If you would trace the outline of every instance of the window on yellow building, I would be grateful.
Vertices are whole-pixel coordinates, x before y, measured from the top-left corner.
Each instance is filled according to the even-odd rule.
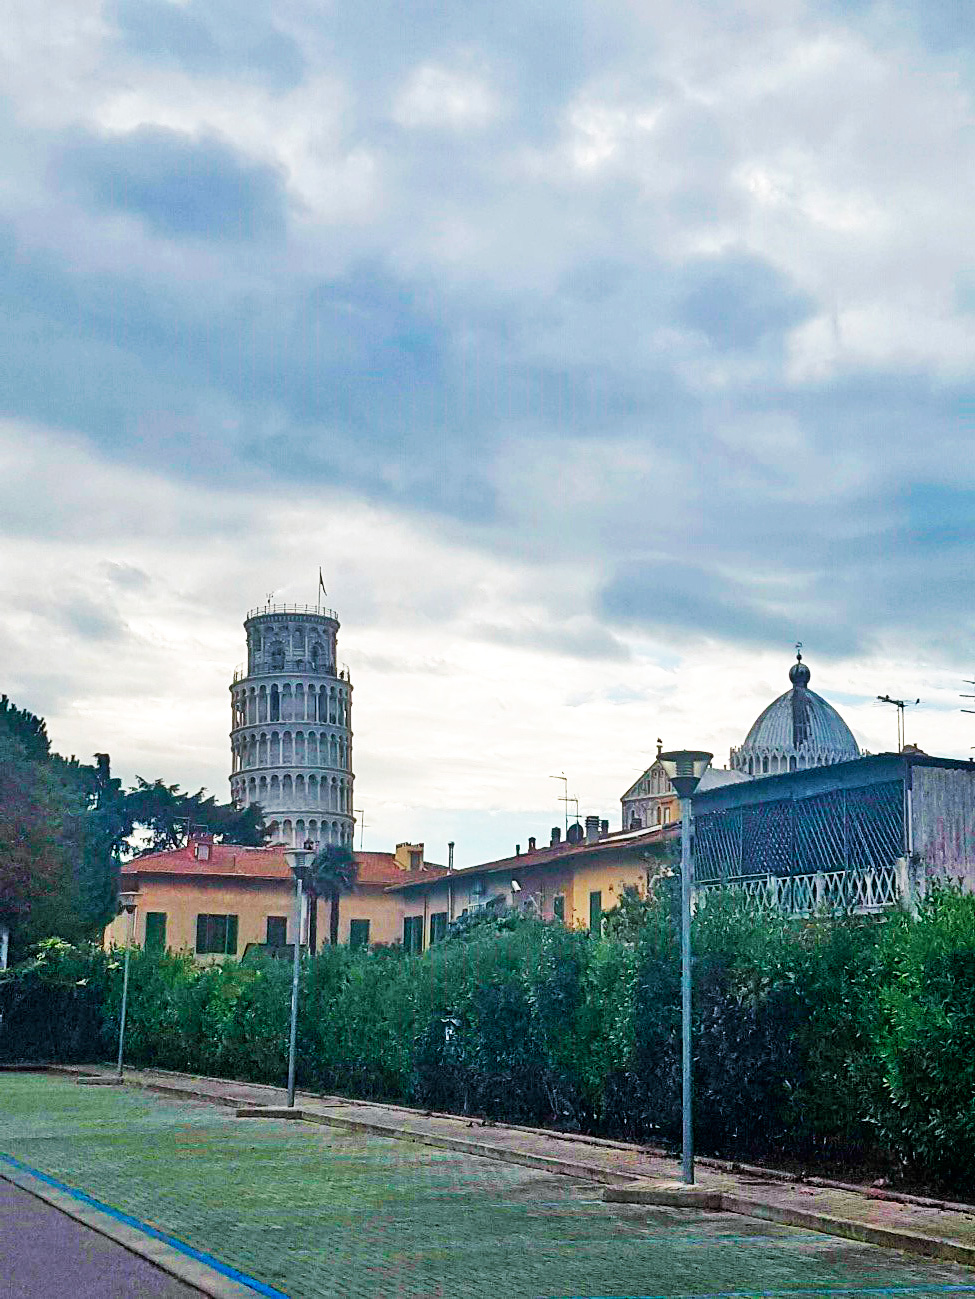
[[[602,929],[602,896],[601,891],[592,891],[589,895],[589,924],[590,932],[594,935],[601,935]]]
[[[266,942],[268,946],[277,947],[287,946],[287,918],[279,916],[268,916],[266,922]]]
[[[238,917],[234,915],[214,915],[200,914],[197,919],[196,952],[200,954],[220,954],[235,955],[237,950],[238,930]]]
[[[150,952],[164,952],[166,947],[166,913],[148,912],[146,916],[145,941],[145,951]]]
[[[404,917],[403,944],[405,951],[419,953],[423,948],[423,915]]]
[[[370,923],[368,919],[350,919],[350,925],[349,944],[351,948],[368,946],[369,938],[369,927]]]
[[[446,935],[447,927],[447,911],[432,913],[430,917],[430,944],[441,941]]]

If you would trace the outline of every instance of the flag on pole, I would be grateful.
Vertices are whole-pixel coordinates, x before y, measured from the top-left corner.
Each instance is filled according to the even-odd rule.
[[[327,598],[327,592],[325,588],[323,578],[321,566],[319,568],[319,591],[321,595],[325,595]]]

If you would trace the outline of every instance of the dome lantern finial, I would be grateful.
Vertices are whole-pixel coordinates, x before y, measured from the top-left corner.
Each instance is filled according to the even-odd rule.
[[[789,671],[789,678],[794,688],[807,688],[811,675],[809,668],[802,660],[802,641],[796,641],[796,662]]]

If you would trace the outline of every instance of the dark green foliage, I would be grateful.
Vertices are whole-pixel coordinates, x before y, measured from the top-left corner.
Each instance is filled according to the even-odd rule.
[[[49,753],[43,721],[9,707],[0,713],[0,860],[0,922],[10,926],[13,959],[24,958],[31,944],[54,933],[73,941],[96,937],[115,912],[118,872],[116,847],[123,825],[116,811],[118,782],[112,782],[105,767],[86,766]],[[16,736],[26,734],[26,743]]]
[[[975,897],[939,888],[913,918],[896,912],[882,918],[824,917],[798,923],[752,905],[739,894],[712,895],[694,920],[695,1120],[698,1149],[731,1157],[817,1161],[831,1167],[898,1170],[950,1189],[972,1184],[975,1158]],[[391,948],[330,947],[301,963],[298,1083],[316,1090],[678,1146],[680,1134],[680,968],[677,918],[669,884],[649,905],[632,900],[605,940],[505,913],[467,924],[420,956]],[[134,1063],[282,1084],[286,1069],[291,968],[269,958],[200,966],[188,955],[132,953],[127,1060]],[[52,941],[0,980],[0,1059],[97,1059],[112,1055],[121,991],[121,955]]]
[[[183,792],[177,784],[168,785],[160,779],[150,782],[138,776],[136,785],[125,797],[125,808],[130,830],[134,823],[142,830],[147,839],[140,853],[145,854],[179,847],[185,842],[188,828],[196,826],[204,827],[221,841],[248,846],[261,846],[269,835],[260,808],[256,803],[240,810],[231,804],[218,804],[215,797],[201,789],[194,793]]]
[[[33,762],[44,762],[50,755],[50,742],[47,734],[45,721],[26,710],[18,709],[4,693],[0,698],[0,732],[17,742],[22,748],[27,759]]]
[[[31,959],[0,974],[0,1061],[21,1063],[39,1060],[64,1063],[102,1059],[110,1052],[111,1034],[110,1006],[113,957],[92,944],[77,948],[57,938],[40,943]]]

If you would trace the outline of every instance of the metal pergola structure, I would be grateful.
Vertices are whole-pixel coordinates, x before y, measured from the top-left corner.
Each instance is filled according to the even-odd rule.
[[[907,850],[906,789],[907,768],[894,757],[893,766],[864,760],[735,785],[701,795],[694,802],[694,842],[695,882],[699,896],[719,886],[738,886],[762,902],[797,915],[827,907],[873,911],[898,903],[904,888],[903,864]]]

